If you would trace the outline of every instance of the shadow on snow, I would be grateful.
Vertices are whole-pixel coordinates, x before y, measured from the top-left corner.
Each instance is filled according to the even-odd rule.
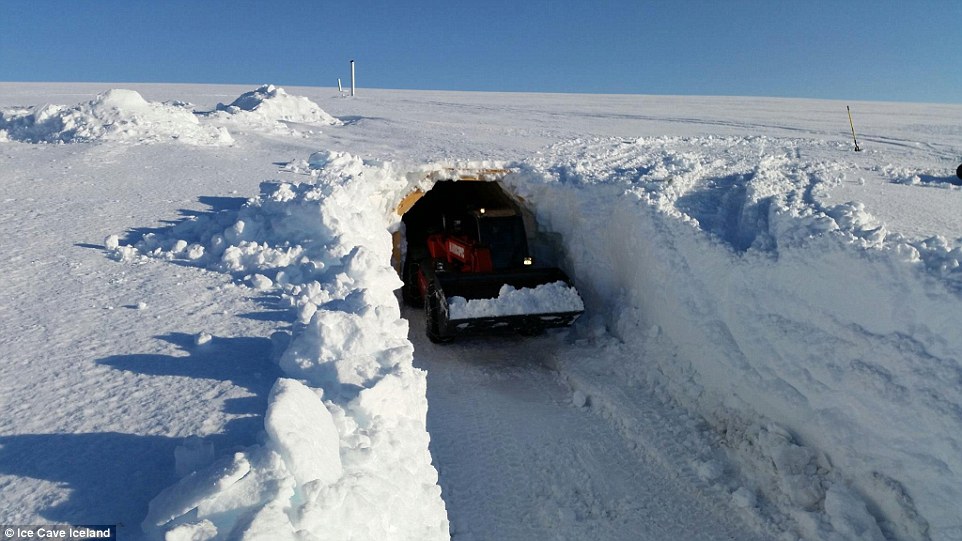
[[[37,512],[49,523],[95,524],[117,524],[121,538],[141,538],[140,522],[147,513],[149,503],[160,491],[176,482],[174,449],[184,441],[183,437],[113,432],[21,434],[0,437],[0,474],[44,480],[66,488],[66,498],[47,497]],[[229,383],[246,391],[249,395],[223,400],[223,413],[240,416],[225,423],[221,431],[202,438],[214,446],[216,455],[255,444],[262,429],[271,387],[282,374],[274,359],[271,339],[259,337],[214,337],[208,344],[196,345],[194,334],[173,332],[156,338],[177,346],[185,355],[170,355],[150,353],[109,356],[96,361],[105,366],[146,376],[194,378]],[[134,243],[147,233],[166,233],[178,224],[194,216],[226,217],[225,213],[236,215],[247,199],[235,197],[201,197],[199,201],[211,207],[209,211],[180,210],[181,218],[158,228],[139,228],[128,231],[125,242]],[[294,318],[277,307],[277,297],[267,294],[255,299],[263,310],[234,316],[268,321],[289,322]],[[103,245],[78,242],[77,247],[105,249]],[[198,406],[203,407],[203,399],[198,397]]]
[[[40,479],[67,486],[70,490],[68,499],[52,503],[40,513],[43,518],[52,523],[85,524],[116,524],[129,532],[140,532],[139,520],[146,515],[148,501],[156,495],[157,488],[173,484],[176,480],[174,473],[174,448],[181,443],[181,439],[162,436],[104,432],[100,433],[23,434],[12,436],[0,436],[0,474]],[[126,517],[136,517],[137,524],[122,523]]]

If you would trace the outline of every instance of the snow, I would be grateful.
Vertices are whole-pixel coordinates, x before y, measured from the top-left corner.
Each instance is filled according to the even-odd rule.
[[[843,172],[859,171],[857,165],[822,158],[806,159],[797,156],[824,154],[822,141],[728,138],[653,138],[566,143],[554,149],[511,184],[524,199],[537,202],[538,222],[562,235],[573,275],[593,286],[583,289],[588,309],[601,305],[611,332],[655,363],[674,397],[725,430],[729,443],[762,464],[774,464],[773,481],[758,479],[759,487],[797,512],[814,515],[809,537],[879,538],[856,511],[829,510],[828,492],[849,482],[855,489],[839,492],[868,502],[883,520],[907,491],[914,502],[886,521],[889,536],[912,536],[930,529],[952,539],[957,513],[959,483],[946,473],[960,470],[958,430],[943,427],[957,425],[962,397],[954,383],[943,389],[943,382],[959,382],[961,350],[951,323],[960,317],[956,250],[949,241],[916,240],[888,231],[857,202],[829,206],[819,200],[819,191]],[[778,432],[756,427],[761,418],[778,423]],[[650,378],[647,366],[637,365],[636,377]],[[820,464],[815,449],[832,458]]]
[[[539,285],[533,288],[516,288],[509,285],[502,286],[497,297],[489,299],[474,299],[468,300],[462,297],[455,296],[448,299],[449,316],[452,321],[473,318],[521,315],[530,315],[584,311],[584,305],[576,289],[561,281]]]
[[[270,394],[264,422],[268,444],[250,448],[241,455],[253,466],[244,479],[244,498],[237,500],[231,484],[219,493],[197,496],[191,487],[165,492],[160,499],[178,512],[149,517],[145,530],[181,528],[188,523],[206,531],[212,523],[221,539],[243,526],[255,538],[258,530],[245,522],[269,521],[273,539],[281,538],[279,527],[291,538],[300,530],[335,529],[346,539],[369,539],[383,536],[365,523],[388,525],[392,534],[405,539],[440,539],[447,534],[447,521],[428,452],[425,418],[424,373],[412,368],[413,353],[394,293],[401,281],[389,265],[391,246],[385,203],[396,196],[370,197],[406,186],[389,175],[390,167],[364,164],[354,156],[330,154],[324,162],[328,167],[306,183],[263,183],[261,197],[248,201],[238,212],[180,223],[164,234],[150,233],[134,246],[115,247],[113,258],[129,262],[149,256],[241,274],[257,271],[244,280],[259,292],[278,284],[280,300],[303,316],[278,364],[290,378],[279,379]],[[372,511],[368,502],[375,496],[385,506]],[[366,207],[346,203],[368,200],[377,204]],[[379,213],[385,220],[379,224],[368,217]],[[196,246],[200,257],[192,257],[187,247]],[[280,503],[294,496],[302,504]],[[223,513],[240,506],[245,513]]]
[[[339,436],[332,417],[317,395],[310,388],[295,380],[283,378],[277,381],[269,399],[269,406],[265,419],[265,429],[276,450],[284,459],[299,486],[315,481],[328,485],[337,481],[343,473],[339,452]]]
[[[93,100],[72,106],[56,105],[39,105],[10,109],[0,114],[0,133],[3,139],[33,143],[57,143],[88,142],[101,140],[116,141],[156,142],[172,139],[195,145],[231,145],[233,141],[226,129],[209,126],[201,126],[193,112],[181,106],[146,101],[136,90],[112,89],[100,94]]]
[[[962,342],[959,337],[962,229],[957,218],[962,189],[949,181],[960,159],[962,106],[851,103],[864,152],[852,153],[844,102],[801,100],[371,91],[349,100],[330,90],[132,84],[130,91],[92,85],[0,84],[1,235],[15,241],[3,265],[0,389],[0,523],[119,524],[122,539],[366,539],[601,538],[962,540],[958,501],[962,500]],[[399,308],[390,234],[403,229],[394,206],[413,189],[429,190],[438,170],[508,167],[503,184],[525,207],[535,259],[560,266],[572,277],[585,313],[574,327],[537,338],[468,339],[443,348],[423,338],[423,315]]]
[[[151,143],[174,140],[193,145],[231,145],[235,143],[228,129],[237,125],[266,128],[297,133],[297,127],[311,131],[311,126],[342,125],[340,121],[326,112],[308,98],[289,94],[282,88],[271,85],[265,85],[242,94],[228,105],[218,104],[215,111],[208,113],[195,113],[192,103],[176,100],[160,103],[147,101],[135,90],[113,89],[100,93],[92,100],[71,106],[46,104],[9,108],[0,114],[0,142],[17,141],[32,143],[64,143],[91,142],[100,140]]]
[[[586,408],[570,403],[571,389],[549,366],[537,362],[566,354],[590,355],[598,350],[573,348],[549,336],[534,339],[464,340],[421,354],[418,365],[428,370],[428,427],[432,435],[432,452],[441,469],[440,482],[448,509],[453,539],[600,539],[632,541],[637,539],[758,540],[775,538],[746,527],[739,512],[726,512],[725,496],[708,494],[692,497],[695,485],[648,450],[653,441],[661,448],[683,436],[666,430],[637,441],[621,437],[619,425],[600,418],[592,400]],[[636,401],[631,410],[658,418],[664,406]],[[411,338],[417,351],[431,346],[422,329],[412,329]],[[424,323],[420,311],[411,311],[412,323]],[[591,357],[579,357],[578,364],[590,363]]]
[[[179,477],[183,477],[198,470],[207,466],[213,462],[214,458],[214,446],[210,443],[196,436],[192,436],[185,439],[183,444],[178,446],[174,449],[175,465],[176,472]]]
[[[272,127],[283,129],[292,123],[302,124],[341,125],[341,121],[330,115],[309,99],[303,96],[290,95],[282,88],[268,84],[261,86],[254,90],[244,93],[228,105],[218,104],[214,113],[216,117],[255,126]]]

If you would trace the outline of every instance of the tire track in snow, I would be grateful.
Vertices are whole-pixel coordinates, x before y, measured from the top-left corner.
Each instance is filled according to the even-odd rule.
[[[431,450],[451,523],[451,536],[454,541],[492,539],[573,539],[640,540],[685,539],[700,540],[757,538],[757,534],[716,510],[712,501],[700,496],[678,472],[666,471],[662,463],[639,449],[605,419],[573,404],[571,390],[546,364],[566,345],[553,336],[528,339],[513,336],[467,339],[444,346],[433,345],[423,335],[423,316],[415,310],[404,311],[411,324],[410,338],[415,345],[415,364],[428,371],[428,429],[431,435]]]

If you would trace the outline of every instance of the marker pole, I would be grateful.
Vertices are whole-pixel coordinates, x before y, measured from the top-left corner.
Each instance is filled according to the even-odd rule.
[[[859,153],[861,150],[858,144],[855,131],[851,113],[849,106],[846,106],[848,113],[851,128],[853,136],[853,139],[855,146],[854,150]]]

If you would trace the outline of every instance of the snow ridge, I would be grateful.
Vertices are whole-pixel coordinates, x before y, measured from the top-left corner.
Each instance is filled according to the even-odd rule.
[[[208,468],[191,473],[153,499],[143,527],[150,536],[171,539],[315,539],[314,534],[337,539],[448,539],[448,521],[428,449],[426,383],[424,372],[413,367],[413,352],[394,292],[401,282],[389,264],[392,246],[388,229],[395,225],[392,205],[410,184],[389,165],[367,164],[347,153],[321,153],[311,158],[311,181],[303,183],[265,182],[260,195],[238,210],[184,222],[160,235],[148,235],[134,245],[122,245],[116,236],[107,240],[115,258],[133,262],[145,257],[168,258],[232,273],[261,289],[271,289],[299,315],[293,334],[277,333],[275,341],[289,344],[279,361],[287,376],[274,383],[265,420],[266,442],[217,461]]]
[[[764,138],[660,138],[579,140],[561,144],[505,180],[532,208],[542,229],[562,237],[570,275],[575,276],[589,312],[599,314],[606,328],[647,361],[620,367],[637,380],[652,382],[716,426],[746,477],[743,485],[726,485],[736,503],[765,509],[784,531],[796,531],[808,539],[958,539],[962,528],[956,502],[961,501],[962,385],[943,386],[945,381],[962,382],[962,340],[953,327],[962,317],[954,255],[946,246],[927,246],[887,232],[859,204],[824,205],[819,191],[845,174],[858,174],[858,166],[842,160],[813,161],[800,156],[826,154],[828,142]],[[721,486],[726,483],[707,469],[705,478]]]

